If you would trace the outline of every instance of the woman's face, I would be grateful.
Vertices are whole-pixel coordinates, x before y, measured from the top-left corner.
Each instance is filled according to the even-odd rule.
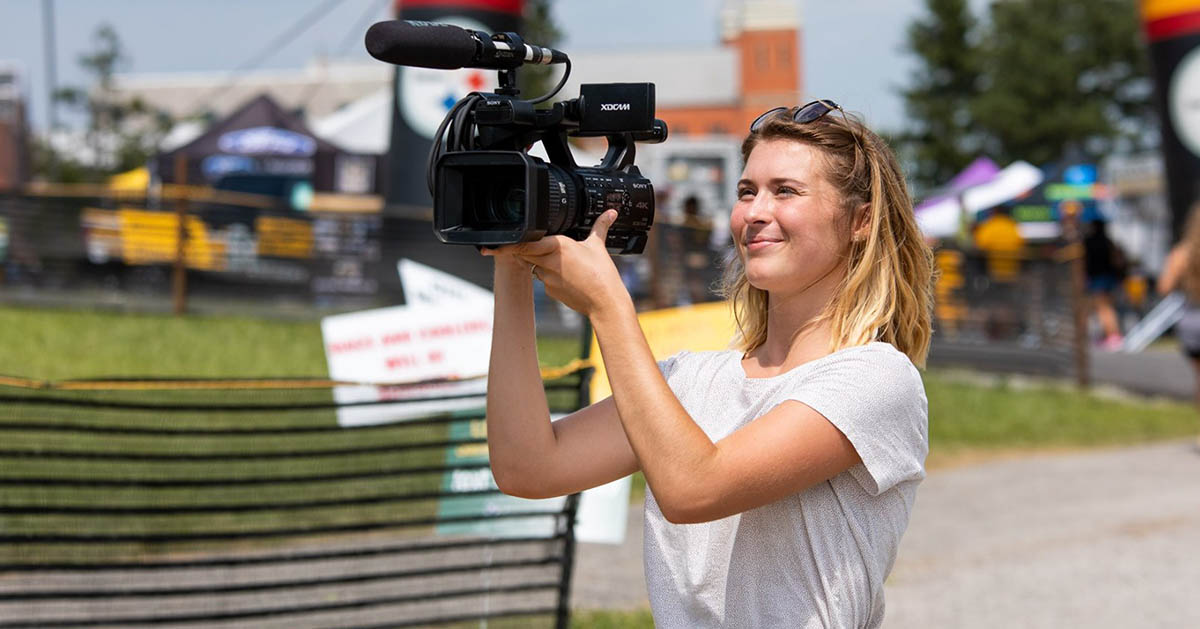
[[[818,150],[802,143],[786,140],[770,140],[758,144],[751,152],[737,187],[737,199],[730,218],[731,232],[743,261],[747,278],[752,286],[779,296],[802,293],[824,279],[839,280],[842,260],[850,239],[850,227],[839,194],[823,175],[824,163]]]

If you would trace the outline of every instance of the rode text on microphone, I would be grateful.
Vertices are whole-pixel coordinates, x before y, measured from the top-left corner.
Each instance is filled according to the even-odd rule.
[[[443,243],[493,246],[535,240],[548,235],[563,234],[579,240],[586,237],[596,219],[607,209],[616,209],[619,215],[609,231],[606,246],[616,253],[642,253],[654,215],[654,188],[634,164],[636,142],[664,142],[668,127],[655,117],[654,83],[583,84],[578,97],[538,110],[535,105],[549,100],[564,86],[570,71],[570,59],[561,51],[529,44],[515,33],[489,34],[440,23],[392,20],[374,24],[365,35],[368,52],[377,59],[398,65],[445,69],[468,67],[498,70],[499,86],[494,93],[472,92],[452,106],[435,135],[426,177],[434,200],[434,232]],[[519,99],[515,70],[525,64],[566,64],[564,75],[552,92],[533,100]],[[599,166],[577,166],[568,146],[567,137],[606,137],[609,146]],[[542,141],[549,163],[526,153],[528,147]]]

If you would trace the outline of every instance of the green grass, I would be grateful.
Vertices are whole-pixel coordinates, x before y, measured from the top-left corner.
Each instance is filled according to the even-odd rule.
[[[1195,434],[1200,424],[1193,406],[1181,402],[1083,392],[1064,384],[1015,378],[978,379],[951,372],[930,371],[924,377],[930,408],[930,430],[931,456],[955,456],[967,451],[1037,450],[1108,446],[1177,438]]]
[[[0,311],[0,374],[39,379],[96,378],[123,376],[192,377],[323,376],[327,373],[319,323],[272,321],[235,317],[172,316],[2,307]]]
[[[318,323],[265,320],[241,317],[174,316],[0,307],[0,374],[52,380],[111,376],[238,377],[299,376],[325,377],[326,366]],[[1018,386],[1014,379],[964,379],[951,372],[932,370],[924,374],[930,404],[931,462],[977,452],[1093,447],[1180,437],[1196,433],[1198,424],[1194,410],[1188,404],[1135,398],[1119,399],[1081,392],[1047,382]],[[544,367],[564,365],[579,354],[577,338],[539,338],[539,358]],[[634,495],[639,500],[644,481],[635,477]]]
[[[182,316],[0,307],[0,374],[47,380],[117,377],[326,377],[327,369],[319,323],[269,320],[240,317]],[[579,339],[556,337],[539,338],[539,357],[543,366],[561,366],[579,355]]]

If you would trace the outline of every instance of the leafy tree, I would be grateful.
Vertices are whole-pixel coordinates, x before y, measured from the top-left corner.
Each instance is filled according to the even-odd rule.
[[[1023,159],[1038,164],[1059,160],[1095,160],[1111,152],[1145,147],[1155,135],[1145,131],[1154,129],[1148,59],[1138,31],[1140,21],[1132,0],[1001,0],[990,7],[991,27],[982,47],[984,87],[972,102],[972,117],[986,135],[985,151],[1002,160]]]
[[[973,42],[978,25],[964,0],[927,0],[928,15],[910,24],[907,30],[907,49],[917,56],[921,63],[919,68],[912,76],[911,85],[902,91],[908,113],[916,122],[912,128],[896,138],[914,165],[913,176],[920,184],[937,185],[945,182],[975,158],[980,141],[979,134],[971,129],[970,104],[978,94],[979,64],[977,47]]]
[[[922,63],[904,94],[912,125],[902,137],[904,152],[914,160],[917,183],[940,185],[980,153],[1002,162],[1024,159],[1038,165],[1058,161],[1093,161],[1107,154],[1149,148],[1157,139],[1147,56],[1138,31],[1139,20],[1133,0],[993,0],[985,23],[976,22],[964,0],[926,0],[927,15],[909,26],[908,48]]]
[[[554,22],[551,9],[552,0],[526,0],[524,7],[523,22],[520,33],[526,40],[544,47],[556,47],[561,39],[562,33]],[[523,98],[537,98],[552,89],[557,82],[557,71],[552,71],[550,66],[530,65],[518,69],[518,84]]]
[[[96,159],[85,164],[71,156],[58,154],[47,144],[43,143],[36,149],[35,172],[53,177],[61,181],[98,181],[109,175],[144,165],[154,151],[157,142],[170,127],[171,121],[167,115],[152,110],[139,98],[121,99],[116,92],[113,79],[116,72],[127,65],[128,58],[114,29],[106,24],[99,27],[93,36],[94,50],[79,56],[79,64],[94,80],[92,88],[69,86],[58,89],[53,96],[55,101],[83,113],[87,120],[87,141]]]

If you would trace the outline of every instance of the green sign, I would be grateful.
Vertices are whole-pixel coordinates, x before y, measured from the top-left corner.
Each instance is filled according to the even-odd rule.
[[[1046,222],[1055,220],[1055,215],[1052,207],[1048,205],[1038,204],[1025,204],[1021,205],[1015,205],[1012,209],[1011,214],[1014,220],[1018,222]]]
[[[1088,200],[1095,199],[1098,195],[1099,190],[1095,184],[1079,184],[1057,183],[1055,184],[1049,184],[1045,187],[1044,194],[1046,199],[1052,201],[1075,200]]]
[[[438,519],[523,512],[546,512],[544,516],[485,519],[462,522],[439,523],[435,531],[441,535],[480,535],[498,537],[551,536],[555,533],[555,518],[551,515],[562,511],[564,497],[541,500],[528,500],[496,493],[453,496],[457,493],[497,490],[490,468],[476,469],[451,469],[444,473],[441,490],[447,495],[439,500]],[[449,447],[446,452],[446,466],[488,463],[487,444],[464,444]],[[486,423],[483,418],[453,422],[450,426],[450,441],[486,438]]]

